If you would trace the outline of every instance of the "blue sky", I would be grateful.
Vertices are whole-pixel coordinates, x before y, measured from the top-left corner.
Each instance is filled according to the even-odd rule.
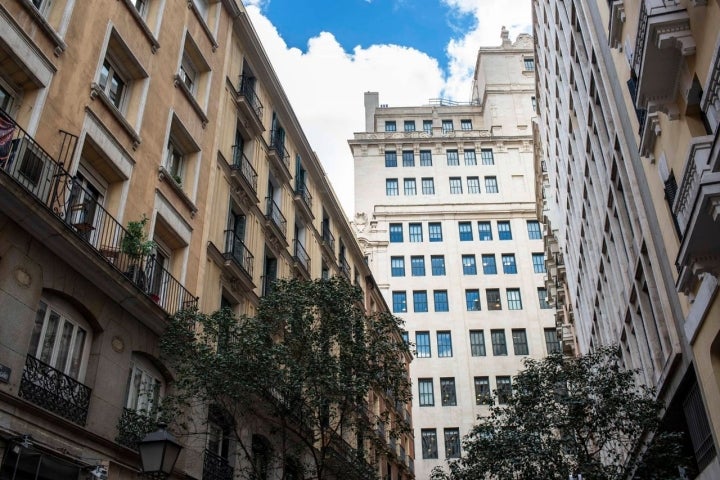
[[[501,26],[507,26],[512,41],[521,32],[531,33],[531,17],[530,0],[243,0],[249,16],[310,143],[317,154],[348,217],[354,218],[353,160],[347,141],[353,134],[364,130],[364,91],[379,92],[380,103],[392,106],[410,106],[427,104],[428,99],[442,97],[464,102],[471,99],[472,76],[479,46],[499,46]]]

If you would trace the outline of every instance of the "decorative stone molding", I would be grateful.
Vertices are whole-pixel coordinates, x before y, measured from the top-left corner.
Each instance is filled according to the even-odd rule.
[[[645,124],[642,130],[642,135],[640,141],[639,151],[641,156],[650,159],[651,163],[655,163],[655,158],[653,153],[657,139],[661,134],[661,130],[659,120],[659,115],[656,111],[648,114],[645,120]]]

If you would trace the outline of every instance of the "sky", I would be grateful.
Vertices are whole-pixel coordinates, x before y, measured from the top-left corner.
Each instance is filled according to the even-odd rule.
[[[395,106],[425,105],[432,98],[445,98],[457,101],[470,101],[472,77],[479,46],[499,46],[501,26],[508,28],[512,41],[520,32],[531,33],[531,0],[244,0],[249,16],[310,144],[317,154],[349,219],[354,218],[353,158],[347,142],[355,132],[364,132],[364,91],[379,91],[380,103]]]

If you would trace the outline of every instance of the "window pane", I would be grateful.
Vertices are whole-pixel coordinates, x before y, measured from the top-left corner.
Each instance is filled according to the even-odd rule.
[[[528,346],[526,333],[525,329],[512,329],[512,336],[514,352],[515,355],[529,355]]]
[[[465,291],[466,301],[466,305],[467,311],[480,311],[481,307],[480,305],[479,290],[477,289],[468,289]]]
[[[500,240],[512,240],[512,235],[510,223],[509,221],[497,221],[498,232],[498,236]]]
[[[389,225],[390,243],[399,243],[403,242],[403,228],[402,224],[396,223],[392,223]]]
[[[427,358],[431,357],[431,351],[430,336],[429,332],[416,332],[416,356],[419,358]]]
[[[508,274],[517,274],[517,268],[514,254],[502,254],[503,273]]]
[[[416,195],[416,181],[413,177],[412,179],[404,179],[404,194],[407,195]]]
[[[421,150],[420,153],[420,166],[432,166],[432,155],[431,150]]]
[[[415,163],[414,158],[414,152],[410,150],[411,151],[404,151],[406,150],[402,151],[402,159],[403,167],[413,167]]]
[[[477,164],[476,153],[474,149],[469,149],[471,150],[464,150],[464,155],[465,165],[470,166],[478,165]]]
[[[458,222],[459,232],[459,237],[460,241],[472,241],[473,239],[471,222]]]
[[[465,275],[476,275],[477,273],[476,262],[475,255],[462,255],[462,259],[463,273]]]
[[[487,306],[488,310],[500,310],[502,309],[499,289],[487,289],[486,292]]]
[[[483,165],[494,165],[494,157],[492,149],[481,149],[481,160]]]
[[[551,308],[551,307],[548,302],[548,296],[547,291],[546,289],[542,287],[538,287],[537,290],[538,291],[539,305],[541,309],[547,309]]]
[[[497,389],[498,403],[503,404],[507,403],[508,400],[512,393],[511,377],[507,376],[497,376],[496,379],[497,385]]]
[[[493,329],[491,332],[491,338],[493,349],[493,355],[500,356],[508,355],[507,354],[506,339],[504,330],[500,330]]]
[[[442,129],[443,133],[445,133],[452,132],[454,129],[452,120],[442,120]]]
[[[522,304],[521,297],[519,289],[507,289],[507,294],[508,310],[518,310],[522,309]]]
[[[409,242],[423,242],[422,227],[422,223],[409,223]]]
[[[486,275],[492,275],[497,274],[496,262],[494,254],[483,254],[482,259],[483,273]]]
[[[442,406],[457,406],[455,378],[441,378],[440,381],[441,391],[442,399],[441,397]]]
[[[425,195],[433,195],[435,194],[434,185],[434,179],[432,178],[422,178],[422,193]]]
[[[462,194],[462,182],[460,177],[450,177],[449,181],[450,187],[450,193],[453,194]]]
[[[448,299],[447,290],[434,290],[434,296],[435,312],[445,312],[449,311]]]
[[[545,262],[543,253],[533,253],[532,258],[534,273],[546,273]]]
[[[470,335],[471,355],[474,356],[485,356],[486,352],[484,338],[484,330],[470,330],[469,337]]]
[[[418,378],[419,404],[421,406],[434,406],[434,399],[433,382],[432,378]]]
[[[527,220],[527,226],[529,239],[542,239],[542,233],[541,235],[540,225],[538,221]]]
[[[491,223],[487,221],[478,221],[478,232],[480,241],[489,241],[493,239],[492,236]]]
[[[438,459],[437,442],[437,435],[435,429],[421,429],[422,451],[422,459]]]
[[[413,296],[414,312],[428,312],[428,307],[427,292],[425,291],[413,291]]]
[[[453,357],[452,343],[451,332],[447,331],[437,331],[437,341],[438,357]]]
[[[399,192],[398,179],[386,179],[386,195],[389,196],[395,196],[399,195]]]
[[[544,331],[545,341],[548,354],[557,353],[562,353],[562,348],[558,336],[557,330],[554,328],[545,328]]]
[[[385,121],[385,131],[388,132],[392,132],[396,131],[396,122],[394,121]]]
[[[458,152],[457,150],[447,150],[446,153],[447,161],[447,165],[451,166],[455,166],[459,165],[459,161]]]
[[[455,428],[445,428],[444,431],[445,442],[446,458],[460,458],[460,438],[459,429]]]
[[[411,256],[411,270],[412,276],[425,276],[425,269],[424,256]]]
[[[393,299],[393,313],[402,313],[407,311],[407,305],[406,292],[402,291],[393,291],[392,295]]]
[[[481,193],[480,185],[479,181],[479,177],[467,177],[467,183],[468,193],[473,194],[477,194]]]
[[[442,255],[432,255],[431,258],[431,267],[433,276],[444,276],[446,273],[445,267],[444,256]]]
[[[487,176],[489,177],[485,177],[485,189],[486,193],[498,193],[499,191],[496,177],[492,176]]]
[[[397,167],[397,156],[395,151],[386,151],[385,154],[385,166],[388,167]]]
[[[413,120],[409,120],[411,121],[406,120],[405,122],[404,120],[404,131],[407,132],[411,132],[415,131],[415,121]]]
[[[396,277],[400,277],[405,276],[405,270],[404,257],[400,256],[400,257],[393,256],[391,259],[391,276]]]
[[[429,238],[430,242],[442,242],[443,239],[442,234],[442,228],[441,223],[437,222],[431,222],[428,224],[429,232]]]
[[[465,119],[461,120],[461,130],[466,130],[464,131],[472,130],[472,121],[468,119]]]
[[[490,390],[489,377],[483,376],[478,377],[474,377],[474,384],[476,405],[486,405],[491,403],[491,397]]]
[[[432,128],[433,124],[432,120],[423,120],[423,131],[426,133],[431,134],[432,132]]]

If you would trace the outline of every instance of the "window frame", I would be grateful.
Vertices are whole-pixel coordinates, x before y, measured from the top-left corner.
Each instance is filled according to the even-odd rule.
[[[493,356],[508,356],[506,336],[504,329],[491,329],[491,342],[492,346]]]
[[[493,149],[489,148],[482,148],[480,153],[481,159],[481,164],[484,165],[494,165],[494,153]]]
[[[517,264],[514,252],[509,254],[501,254],[501,261],[503,269],[503,274],[518,274],[517,268]]]
[[[463,153],[465,166],[476,166],[477,164],[477,160],[476,153],[475,149],[467,149],[463,151]]]
[[[537,287],[538,296],[539,302],[539,308],[542,309],[549,309],[553,307],[548,303],[548,296],[547,289],[544,287]]]
[[[506,290],[507,310],[523,310],[522,303],[521,293],[519,288],[508,288]]]
[[[434,385],[433,378],[418,378],[418,405],[421,407],[431,407],[435,406],[434,401]]]
[[[408,237],[410,243],[423,243],[423,232],[422,223],[418,222],[413,222],[408,224]]]
[[[512,230],[510,221],[497,221],[498,239],[503,241],[512,240]]]
[[[391,277],[405,277],[405,260],[404,256],[391,256]]]
[[[426,276],[425,261],[425,256],[410,256],[411,266],[411,276]]]
[[[542,240],[542,232],[540,226],[540,222],[536,220],[527,220],[528,238],[531,240]]]
[[[423,132],[424,132],[431,135],[432,133],[433,125],[433,121],[431,120],[423,120]]]
[[[477,267],[476,258],[475,254],[461,254],[461,261],[462,265],[463,275],[477,275]]]
[[[429,429],[421,429],[421,436],[422,458],[425,459],[438,459],[438,451],[437,432],[435,428]]]
[[[545,257],[544,253],[536,252],[532,252],[532,257],[533,269],[534,273],[542,274],[546,273]]]
[[[469,336],[471,356],[474,357],[482,356],[483,357],[487,355],[487,353],[483,329],[471,329],[469,332]],[[481,340],[478,342],[473,340]]]
[[[399,183],[398,178],[386,178],[386,196],[399,196],[400,193],[399,188]]]
[[[485,189],[485,193],[499,193],[499,189],[498,185],[497,178],[496,176],[486,176],[484,177]]]
[[[416,180],[415,178],[403,178],[403,191],[404,195],[408,196],[412,196],[417,195]]]
[[[393,313],[407,313],[407,295],[406,291],[392,291],[392,297]]]
[[[405,167],[414,167],[415,165],[415,161],[414,152],[411,150],[402,150],[402,166]]]
[[[557,337],[557,328],[543,328],[546,351],[548,355],[555,353],[562,353],[562,345],[561,341]],[[549,335],[552,335],[554,341],[550,342]]]
[[[470,131],[473,129],[472,126],[472,120],[470,119],[462,119],[460,120],[461,126],[461,130],[464,131]]]
[[[415,125],[415,121],[413,120],[404,120],[403,125],[403,131],[406,132],[413,132],[416,130]]]
[[[430,335],[430,331],[416,331],[415,336],[416,344],[415,342],[416,354],[416,358],[432,358],[432,351]]]
[[[527,333],[525,329],[511,329],[511,334],[513,343],[513,347],[514,355],[529,355],[529,348],[527,336]]]
[[[469,176],[466,178],[467,186],[467,194],[481,194],[481,188],[479,180],[479,176]]]
[[[431,255],[431,276],[445,276],[446,274],[445,258],[444,255]]]
[[[419,153],[420,158],[419,161],[419,166],[432,166],[432,151],[430,150],[420,150]]]
[[[492,396],[490,386],[490,381],[488,376],[475,376],[473,379],[475,398],[476,405],[487,405],[492,403]]]
[[[451,331],[447,330],[440,330],[436,332],[436,340],[437,344],[438,358],[452,358],[453,356],[452,336]]]
[[[413,311],[416,313],[424,313],[428,312],[428,299],[426,290],[413,290]]]
[[[483,275],[497,275],[497,268],[495,254],[481,254],[481,262],[483,269]]]
[[[456,149],[449,149],[447,150],[446,151],[446,157],[447,165],[450,166],[459,166],[459,161],[458,150]]]
[[[506,404],[508,399],[507,396],[512,396],[512,381],[510,376],[496,376],[496,388],[497,394],[498,404]]]
[[[477,289],[465,289],[466,311],[481,311],[480,290],[476,288]]]
[[[384,153],[385,165],[386,168],[394,168],[398,166],[397,163],[397,153],[395,150],[387,151],[387,149]]]
[[[384,123],[384,132],[396,132],[397,130],[397,125],[395,120],[385,120]]]
[[[404,243],[404,231],[402,223],[390,223],[388,228],[389,236],[389,243]]]
[[[433,290],[434,306],[434,312],[449,312],[449,298],[447,290]]]
[[[434,178],[430,177],[423,177],[425,178],[421,178],[422,190],[422,194],[425,195],[434,195],[435,193],[434,182]]]
[[[486,295],[487,309],[490,310],[497,311],[502,310],[502,304],[500,292],[500,289],[494,288],[486,289]]]
[[[461,449],[459,428],[444,428],[444,437],[446,458],[461,458]]]
[[[472,222],[468,221],[459,221],[458,223],[459,241],[463,242],[466,241],[473,241],[473,233]]]
[[[477,221],[478,233],[478,237],[479,241],[492,241],[493,237],[491,223],[490,221]],[[487,226],[487,229],[483,228]]]
[[[429,242],[433,243],[436,242],[443,242],[442,226],[442,222],[428,222],[428,234]]]
[[[457,406],[457,391],[455,379],[454,377],[441,377],[440,380],[441,406]]]
[[[461,194],[463,193],[462,182],[462,177],[449,177],[449,188],[450,194]]]

